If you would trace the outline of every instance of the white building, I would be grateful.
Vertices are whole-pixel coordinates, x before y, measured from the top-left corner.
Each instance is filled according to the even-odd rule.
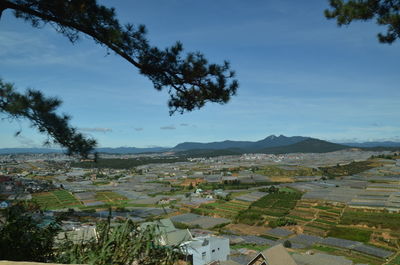
[[[182,249],[187,253],[188,258],[192,263],[194,265],[203,265],[208,264],[214,261],[226,261],[228,256],[230,253],[229,239],[213,236],[207,236],[203,237],[198,237],[181,245]]]

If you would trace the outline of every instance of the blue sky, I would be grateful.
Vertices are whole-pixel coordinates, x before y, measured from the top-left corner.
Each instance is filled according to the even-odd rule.
[[[123,23],[145,24],[151,44],[161,47],[170,46],[179,40],[183,43],[186,51],[202,51],[211,62],[221,63],[225,59],[230,61],[240,83],[238,94],[227,105],[208,104],[202,109],[180,115],[169,116],[167,104],[168,93],[156,91],[149,80],[139,74],[133,66],[114,54],[107,55],[107,50],[85,37],[73,45],[64,37],[49,27],[34,30],[29,24],[15,18],[10,11],[5,11],[0,21],[0,76],[4,81],[13,82],[21,92],[29,87],[41,90],[47,95],[60,97],[64,103],[59,111],[72,115],[71,124],[86,134],[97,139],[101,147],[132,146],[140,147],[155,146],[172,146],[182,141],[258,140],[272,134],[297,135],[310,136],[328,140],[343,141],[400,140],[399,101],[400,97],[398,64],[400,57],[399,41],[391,45],[379,44],[375,34],[385,29],[372,23],[353,23],[349,27],[337,28],[335,21],[324,19],[323,10],[328,7],[328,2],[319,0],[300,1],[278,0],[264,1],[216,0],[192,1],[187,0],[129,1],[101,1],[108,6],[114,6],[118,16]],[[45,138],[30,127],[28,122],[2,119],[0,123],[0,147],[21,147],[40,146]],[[21,129],[22,135],[15,138],[14,133]]]

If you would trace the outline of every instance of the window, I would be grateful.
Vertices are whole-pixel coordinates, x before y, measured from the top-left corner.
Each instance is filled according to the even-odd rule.
[[[206,254],[206,252],[202,252],[202,259],[205,260]]]
[[[215,251],[215,249],[213,249],[212,252],[213,254]]]

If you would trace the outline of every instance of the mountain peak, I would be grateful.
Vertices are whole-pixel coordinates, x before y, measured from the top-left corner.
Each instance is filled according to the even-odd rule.
[[[275,138],[279,138],[275,135],[273,134],[268,136],[263,140],[269,139],[270,140],[274,140]]]

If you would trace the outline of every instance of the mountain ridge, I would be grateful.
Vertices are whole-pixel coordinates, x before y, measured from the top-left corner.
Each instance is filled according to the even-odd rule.
[[[146,148],[128,147],[105,147],[97,148],[96,151],[100,153],[117,154],[135,154],[146,153],[169,152],[174,152],[178,154],[225,154],[260,153],[309,152],[328,152],[354,147],[368,150],[375,147],[378,150],[388,148],[395,148],[400,147],[400,143],[388,141],[378,142],[380,141],[359,143],[336,143],[309,137],[301,136],[293,136],[289,137],[282,135],[271,135],[257,141],[238,141],[228,140],[205,143],[195,142],[186,142],[180,143],[173,147],[150,147]],[[41,148],[0,148],[0,154],[39,154],[62,153],[63,149]]]
[[[283,146],[293,144],[304,140],[309,139],[309,137],[297,136],[287,137],[283,135],[275,136],[276,135],[271,135],[259,141],[236,141],[228,140],[217,142],[204,143],[194,142],[185,142],[177,145],[172,149],[182,151],[182,150],[201,149],[212,149],[216,150],[221,149],[240,148],[245,149],[258,149],[272,147]]]

